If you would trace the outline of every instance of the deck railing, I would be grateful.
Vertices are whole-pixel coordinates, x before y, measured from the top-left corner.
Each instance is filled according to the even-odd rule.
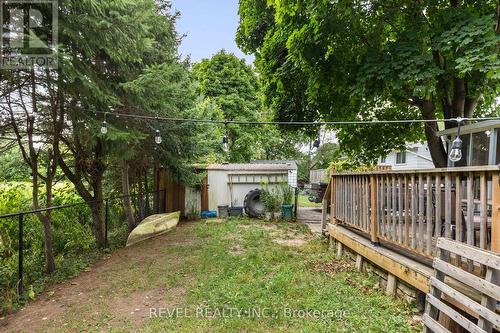
[[[324,227],[326,227],[326,206],[330,203],[330,223],[344,224],[361,232],[370,237],[373,242],[387,242],[426,257],[432,257],[436,251],[436,241],[438,237],[444,237],[484,249],[500,252],[500,190],[499,177],[500,169],[497,165],[486,167],[475,167],[402,171],[380,171],[368,173],[346,173],[332,174],[324,202]]]

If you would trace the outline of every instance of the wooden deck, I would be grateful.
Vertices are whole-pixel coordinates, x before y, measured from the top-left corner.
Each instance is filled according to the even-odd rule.
[[[425,293],[429,292],[429,280],[433,272],[432,267],[423,264],[417,261],[381,246],[376,246],[369,240],[342,226],[329,224],[328,227],[328,234],[338,242],[352,250],[367,260],[383,269],[398,278],[404,281],[419,290]]]
[[[388,290],[396,284],[398,279],[405,282],[419,291],[426,293],[431,289],[432,262],[439,254],[438,239],[445,239],[466,245],[467,248],[489,251],[495,255],[500,254],[500,166],[485,167],[399,171],[381,171],[370,173],[354,173],[332,174],[323,202],[322,229],[337,244],[340,254],[345,246],[357,254],[357,262],[366,260],[388,272]],[[464,270],[470,275],[484,278],[484,266],[465,259],[459,254],[453,254],[449,262]],[[473,290],[467,285],[448,276],[444,282],[476,302],[481,303],[481,294]],[[467,310],[447,299],[452,304],[466,312]],[[331,214],[327,214],[327,206],[330,206]]]

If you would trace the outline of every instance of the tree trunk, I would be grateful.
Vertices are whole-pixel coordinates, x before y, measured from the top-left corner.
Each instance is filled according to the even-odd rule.
[[[434,164],[436,168],[444,168],[448,166],[447,159],[447,153],[444,147],[443,143],[441,139],[437,134],[438,130],[438,126],[436,122],[425,123],[425,133],[430,153]],[[428,120],[436,120],[435,105],[430,101],[425,100],[421,102],[420,108],[423,116],[423,119]]]
[[[138,198],[139,212],[139,221],[142,221],[145,217],[145,211],[143,193],[144,193],[143,186],[143,180],[141,174],[141,172],[139,172],[138,181],[138,195],[137,200]]]
[[[44,228],[44,239],[45,261],[45,273],[48,275],[52,274],[55,270],[55,263],[53,249],[52,227],[51,224],[51,216],[50,212],[41,220]]]
[[[97,246],[101,249],[105,248],[105,240],[106,236],[105,225],[105,208],[104,203],[100,201],[96,201],[89,206],[91,206],[92,218],[93,219],[92,230],[95,237]]]
[[[122,163],[122,195],[124,196],[122,200],[123,201],[124,211],[126,216],[128,227],[130,233],[136,226],[136,225],[131,204],[130,195],[130,188],[128,168],[128,164],[125,160]]]

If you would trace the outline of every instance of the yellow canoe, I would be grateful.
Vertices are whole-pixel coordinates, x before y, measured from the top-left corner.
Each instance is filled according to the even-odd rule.
[[[130,234],[128,238],[126,246],[130,246],[140,242],[163,234],[168,232],[176,227],[179,221],[180,217],[180,212],[173,213],[163,214],[154,215],[150,216],[142,221]]]

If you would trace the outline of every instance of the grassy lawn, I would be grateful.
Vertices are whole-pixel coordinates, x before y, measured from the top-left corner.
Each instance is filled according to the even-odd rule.
[[[317,208],[322,206],[321,203],[314,203],[309,201],[308,196],[303,194],[299,194],[298,202],[298,206],[301,207],[310,207]]]
[[[204,222],[185,224],[169,234],[133,247],[120,250],[71,281],[53,287],[37,301],[30,304],[23,310],[0,321],[0,330],[12,331],[97,332],[105,331],[114,332],[292,332],[418,332],[420,326],[412,326],[413,308],[400,301],[395,301],[377,289],[377,280],[369,275],[354,272],[350,261],[336,261],[323,240],[316,239],[303,225],[281,223],[271,224],[258,221],[232,220],[225,222]]]

